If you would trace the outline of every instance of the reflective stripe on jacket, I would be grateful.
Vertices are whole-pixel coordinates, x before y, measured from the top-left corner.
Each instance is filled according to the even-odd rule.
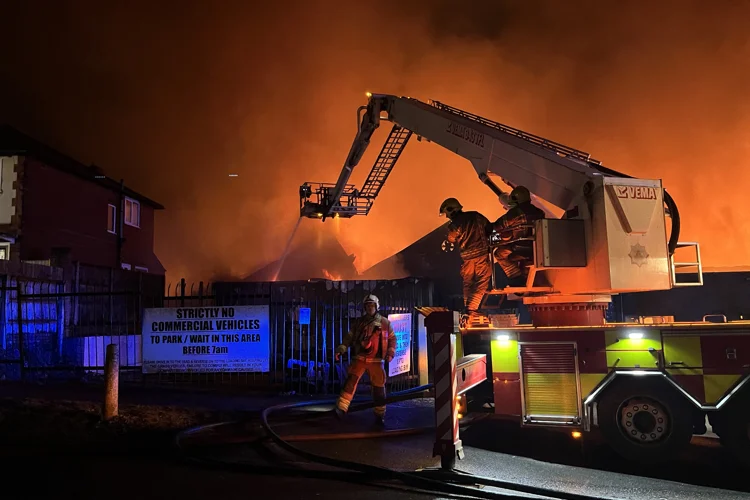
[[[393,329],[388,319],[377,313],[371,317],[364,315],[356,320],[342,340],[342,344],[337,347],[337,352],[343,354],[351,346],[353,358],[368,362],[376,362],[388,358],[392,359],[395,355],[396,339]]]

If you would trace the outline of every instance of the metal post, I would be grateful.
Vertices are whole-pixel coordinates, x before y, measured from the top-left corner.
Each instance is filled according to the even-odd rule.
[[[65,299],[59,296],[56,300],[57,326],[58,355],[59,362],[62,364],[63,360],[64,348],[65,320]],[[64,284],[58,285],[57,284],[58,292],[62,286],[64,294]]]
[[[119,348],[118,344],[109,344],[106,349],[105,372],[105,391],[103,411],[103,419],[106,421],[118,416],[119,404]]]
[[[0,301],[2,304],[0,307],[0,349],[5,350],[7,347],[7,337],[6,333],[8,328],[7,328],[6,305],[8,301],[8,276],[4,274],[0,280],[2,288],[0,291]]]
[[[417,341],[416,343],[418,351],[418,368],[419,386],[427,385],[429,382],[429,368],[428,355],[427,334],[425,326],[425,318],[421,315],[417,315]]]
[[[21,380],[25,380],[25,366],[26,362],[25,357],[25,336],[23,330],[22,285],[18,277],[16,280],[16,291],[17,313],[18,338],[19,358]]]
[[[78,329],[79,321],[79,314],[80,310],[79,305],[80,281],[80,270],[81,266],[79,261],[75,262],[74,287],[74,294],[73,315],[74,335],[79,335]]]
[[[441,468],[450,472],[455,468],[456,458],[463,459],[464,455],[462,444],[459,438],[455,349],[456,337],[454,332],[458,332],[459,313],[452,311],[438,311],[432,313],[424,320],[432,341],[434,360],[434,366],[436,433],[436,439],[432,456],[441,456]]]
[[[109,335],[112,336],[113,334],[114,306],[114,269],[110,267],[109,274]]]

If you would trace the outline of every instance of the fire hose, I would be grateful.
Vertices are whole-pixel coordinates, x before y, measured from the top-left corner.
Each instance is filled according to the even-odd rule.
[[[282,404],[265,408],[260,414],[260,423],[266,434],[276,445],[290,453],[315,463],[356,472],[356,476],[346,477],[335,471],[317,471],[275,466],[258,467],[231,461],[202,457],[189,457],[195,462],[230,470],[309,477],[322,479],[347,480],[380,485],[385,481],[397,481],[423,492],[445,494],[488,499],[524,499],[529,497],[497,492],[483,491],[467,485],[480,485],[556,499],[573,500],[592,500],[597,497],[564,492],[477,476],[457,471],[423,470],[404,472],[383,467],[327,457],[309,452],[292,445],[291,441],[327,440],[373,437],[381,438],[396,435],[415,434],[432,428],[415,428],[392,431],[380,431],[375,433],[302,435],[280,437],[268,422],[269,415],[284,410],[290,410],[335,403],[335,399]],[[186,437],[214,429],[243,423],[241,420],[197,426],[178,433],[175,439],[176,446],[183,451],[182,441]],[[392,394],[385,402],[390,403],[414,399],[432,388],[430,384]],[[349,413],[373,408],[377,404],[370,401],[350,406]],[[332,414],[332,410],[319,413],[306,419],[320,418]]]

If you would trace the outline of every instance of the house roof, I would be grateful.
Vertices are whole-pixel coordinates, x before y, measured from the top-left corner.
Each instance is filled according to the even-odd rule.
[[[0,125],[0,155],[16,155],[33,157],[49,166],[97,184],[119,193],[121,189],[124,195],[156,209],[165,209],[162,205],[147,197],[129,188],[122,186],[120,181],[107,177],[99,166],[87,166],[23,133],[8,124]]]

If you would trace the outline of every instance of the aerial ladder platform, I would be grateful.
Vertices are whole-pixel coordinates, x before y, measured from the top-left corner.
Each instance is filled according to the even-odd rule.
[[[485,295],[482,308],[502,306],[502,301],[492,301],[493,297],[514,295],[535,311],[538,323],[559,323],[564,315],[570,324],[603,322],[604,310],[614,294],[668,289],[679,286],[698,286],[702,284],[702,268],[698,243],[679,241],[679,211],[659,179],[638,179],[609,168],[588,153],[442,103],[384,94],[368,94],[368,104],[358,109],[358,130],[336,184],[306,183],[300,187],[300,216],[309,218],[350,217],[368,214],[411,136],[437,144],[469,161],[482,182],[492,190],[507,209],[508,195],[493,180],[493,175],[509,187],[526,186],[533,196],[563,211],[562,218],[548,217],[535,223],[530,229],[533,251],[530,264],[525,266],[527,281],[521,288],[495,287]],[[382,120],[393,122],[393,127],[362,188],[357,190],[349,180]],[[696,258],[687,262],[674,262],[675,250],[693,247]],[[490,258],[496,260],[494,249],[508,243],[493,233],[489,238]],[[698,279],[679,281],[676,270],[689,268]],[[671,233],[667,236],[666,216],[672,219]],[[571,311],[561,315],[560,310]]]

